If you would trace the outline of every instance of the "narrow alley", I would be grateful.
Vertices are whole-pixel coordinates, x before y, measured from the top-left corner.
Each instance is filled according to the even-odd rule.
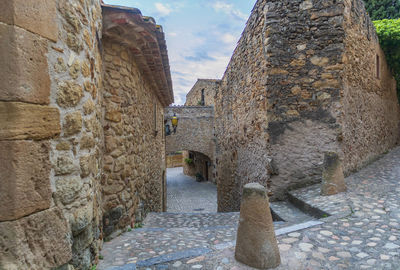
[[[217,190],[216,185],[210,182],[198,182],[192,177],[184,175],[182,166],[177,168],[167,168],[167,212],[176,213],[189,213],[193,212],[200,213],[210,213],[217,212]]]

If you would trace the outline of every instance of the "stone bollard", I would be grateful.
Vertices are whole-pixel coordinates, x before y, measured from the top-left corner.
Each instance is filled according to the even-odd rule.
[[[346,185],[344,180],[344,176],[340,160],[338,154],[334,152],[326,152],[324,158],[323,171],[322,176],[321,195],[326,196],[333,195],[342,192],[346,191]]]
[[[251,183],[244,186],[240,212],[240,217],[236,243],[235,256],[236,260],[252,267],[263,269],[268,269],[277,267],[280,263],[280,256],[274,230],[272,217],[269,206],[269,202],[266,190],[263,186],[257,183]]]

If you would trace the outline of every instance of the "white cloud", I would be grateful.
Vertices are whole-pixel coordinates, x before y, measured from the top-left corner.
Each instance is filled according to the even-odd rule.
[[[231,16],[240,20],[246,21],[248,18],[246,14],[235,8],[233,4],[229,4],[225,2],[221,1],[218,1],[213,4],[214,11],[215,10],[218,12],[223,12]]]
[[[172,9],[168,6],[158,2],[156,4],[155,2],[155,7],[158,12],[160,16],[165,16],[169,15],[172,11]]]
[[[224,72],[231,57],[218,53],[209,55],[213,58],[213,60],[191,61],[185,60],[182,55],[178,56],[174,60],[171,66],[173,67],[172,77],[173,79],[175,99],[175,104],[183,104],[185,101],[185,97],[188,92],[199,78],[206,79],[221,79]]]
[[[221,41],[222,41],[227,44],[232,44],[236,42],[237,41],[237,37],[234,36],[234,35],[227,33],[221,36]]]
[[[178,35],[178,33],[174,32],[168,32],[167,35],[173,37],[179,36]]]

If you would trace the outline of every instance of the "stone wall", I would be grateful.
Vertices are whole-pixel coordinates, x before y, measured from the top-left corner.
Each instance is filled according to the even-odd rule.
[[[358,168],[372,157],[393,146],[398,136],[398,107],[393,90],[393,79],[387,72],[386,64],[382,59],[380,87],[376,87],[379,80],[374,79],[374,73],[368,72],[377,51],[383,58],[376,40],[368,42],[368,29],[373,32],[371,22],[365,23],[367,17],[360,1],[292,1],[258,0],[222,80],[221,88],[217,91],[215,114],[216,120],[218,188],[219,211],[238,210],[243,184],[256,181],[266,186],[272,199],[283,199],[288,189],[319,182],[321,178],[321,168],[324,151],[338,152],[345,160],[345,171]],[[363,41],[365,53],[360,63],[359,41]],[[384,146],[379,146],[378,136],[385,138]],[[355,77],[352,87],[346,82]],[[379,117],[382,123],[370,121]],[[373,92],[374,87],[378,95],[364,94]],[[356,123],[363,121],[362,127],[356,127]],[[347,58],[354,60],[353,65]]]
[[[188,93],[186,96],[185,106],[199,106],[203,104],[201,104],[202,98],[202,89],[204,92],[204,106],[214,106],[215,104],[215,97],[216,93],[221,81],[220,80],[206,79],[198,79],[194,86],[192,88]]]
[[[51,103],[60,110],[62,130],[60,138],[52,141],[51,161],[53,165],[52,177],[55,203],[62,210],[70,225],[72,240],[72,259],[71,264],[78,268],[87,269],[97,260],[99,249],[101,245],[101,194],[100,190],[101,164],[103,145],[103,136],[101,130],[101,121],[102,117],[100,107],[101,101],[102,75],[102,64],[100,46],[100,41],[102,34],[102,14],[99,1],[92,1],[88,0],[75,4],[70,1],[58,1],[59,40],[49,53],[50,73],[52,84]]]
[[[344,165],[346,173],[357,170],[372,160],[378,155],[392,148],[396,143],[399,137],[399,107],[396,92],[396,83],[386,63],[385,56],[379,45],[379,41],[370,18],[366,14],[362,1],[345,1],[344,25],[346,34],[345,45],[343,87],[341,104],[343,108],[343,116],[341,120],[343,139],[342,145]],[[378,64],[380,73],[379,79],[376,73]],[[380,63],[376,63],[377,55]]]
[[[214,146],[213,139],[214,117],[214,109],[211,107],[202,107],[194,106],[190,107],[179,106],[175,107],[167,107],[165,110],[165,122],[172,128],[171,120],[174,114],[175,113],[179,120],[178,126],[175,135],[173,131],[170,136],[166,136],[166,152],[171,153],[183,150],[188,150],[202,153],[211,158],[213,157]]]
[[[172,153],[178,151],[184,151],[184,158],[189,157],[188,151],[192,152],[193,158],[197,155],[196,164],[190,165],[183,163],[184,174],[191,176],[193,176],[198,172],[203,173],[203,161],[204,157],[208,158],[210,162],[210,174],[209,180],[215,182],[215,170],[214,166],[215,162],[214,121],[214,111],[213,107],[197,106],[179,106],[175,107],[169,107],[165,109],[165,123],[169,125],[171,128],[172,133],[166,137],[166,153]],[[175,113],[179,120],[178,126],[175,134],[173,134],[171,120],[174,114]]]
[[[103,38],[105,79],[104,88],[104,108],[105,122],[104,129],[105,143],[104,170],[102,182],[104,198],[103,202],[104,210],[104,233],[106,237],[118,229],[124,229],[129,225],[133,226],[135,222],[141,222],[144,214],[150,211],[162,211],[162,186],[165,168],[164,128],[164,107],[157,98],[151,85],[144,77],[139,67],[135,61],[132,52],[112,40]]]
[[[175,154],[170,154],[166,156],[166,164],[167,168],[169,168],[182,167],[184,162],[183,161],[183,153],[173,153]]]
[[[156,44],[160,50],[154,49],[140,65],[140,72],[136,62],[121,47],[102,39],[104,23],[100,0],[60,1],[49,0],[37,1],[12,0],[3,5],[0,15],[0,74],[3,79],[0,85],[0,269],[89,269],[96,263],[105,232],[103,232],[103,217],[110,214],[108,206],[113,203],[106,192],[112,188],[113,183],[120,183],[121,177],[134,175],[140,179],[130,186],[129,178],[124,178],[124,188],[130,194],[114,192],[119,201],[132,214],[132,207],[137,207],[139,196],[144,202],[144,209],[158,211],[164,209],[163,198],[165,191],[163,121],[163,107],[173,102],[167,52],[162,28],[155,25],[154,20],[145,21],[139,10],[120,8],[120,18],[129,17],[143,23],[147,42],[141,43],[145,51]],[[124,150],[125,160],[118,151],[108,151],[113,147],[108,139],[104,146],[104,135],[113,135],[118,140],[116,148]],[[150,86],[144,86],[148,81],[141,74],[150,70],[147,60],[158,70],[151,74]],[[111,78],[121,76],[122,87],[111,88]],[[107,67],[107,89],[103,91],[103,65]],[[115,52],[106,53],[103,61],[101,52],[104,46],[111,47]],[[157,95],[152,94],[151,89],[157,89]],[[108,167],[114,173],[108,178],[109,174]],[[140,58],[140,51],[134,55]],[[115,75],[113,69],[119,72]]]
[[[240,206],[241,189],[244,184],[249,182],[258,181],[266,185],[269,179],[269,175],[266,169],[268,164],[268,137],[266,130],[268,126],[267,111],[267,101],[265,96],[267,75],[265,68],[267,64],[264,56],[262,31],[264,26],[264,19],[263,12],[265,1],[258,1],[253,10],[246,27],[224,75],[219,89],[216,96],[215,113],[215,132],[217,140],[216,157],[218,192],[218,211],[237,211]],[[246,61],[250,58],[254,61]]]
[[[183,173],[188,176],[195,177],[196,173],[196,168],[194,163],[189,164],[184,161],[183,168]],[[183,151],[183,158],[189,158],[193,160],[194,156],[193,157],[193,152],[190,153],[189,151]]]
[[[0,223],[0,269],[49,269],[69,262],[80,269],[88,269],[97,256],[101,242],[99,228],[101,212],[99,192],[102,136],[100,126],[99,96],[96,91],[101,87],[101,60],[98,40],[101,36],[101,16],[100,1],[87,0],[78,2],[46,0],[38,2],[14,0],[7,3],[0,13],[0,41],[1,63],[5,63],[0,72],[3,79],[0,88],[0,133],[1,179],[2,183],[0,193],[2,209]]]

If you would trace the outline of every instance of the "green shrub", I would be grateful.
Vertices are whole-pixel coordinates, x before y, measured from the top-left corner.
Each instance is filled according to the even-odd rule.
[[[140,222],[138,222],[134,224],[134,228],[136,229],[144,227],[142,226],[144,225]]]
[[[189,165],[193,164],[193,159],[189,158],[185,158],[184,161],[185,163]]]
[[[400,97],[400,19],[394,19],[390,20],[385,18],[384,20],[374,21],[375,26],[379,37],[380,44],[385,54],[388,63],[397,82],[397,89],[399,99]]]
[[[396,0],[364,0],[365,6],[372,20],[394,19],[400,18],[400,1]]]

